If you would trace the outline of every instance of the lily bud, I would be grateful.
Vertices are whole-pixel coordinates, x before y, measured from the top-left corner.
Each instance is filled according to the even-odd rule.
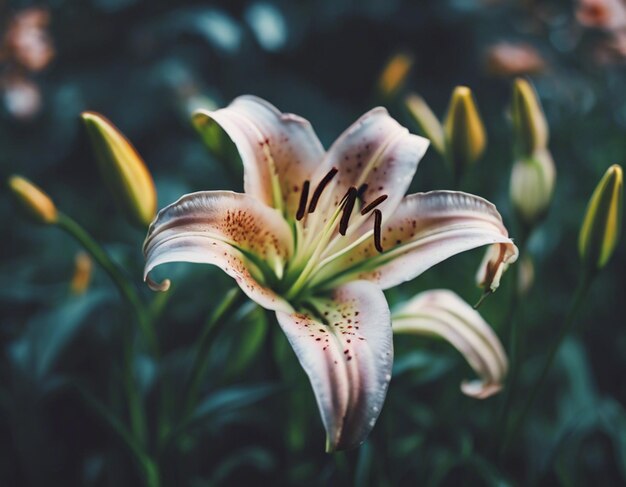
[[[430,140],[434,148],[443,156],[445,152],[445,140],[443,127],[436,116],[422,97],[414,93],[407,96],[405,100],[405,104],[412,119],[416,122],[424,136]]]
[[[400,52],[394,55],[387,63],[382,71],[378,83],[379,92],[384,96],[389,97],[398,92],[404,83],[411,69],[413,63],[413,59],[409,54]]]
[[[8,183],[9,188],[20,208],[34,221],[41,224],[56,224],[58,217],[57,209],[51,198],[38,187],[26,179],[20,176],[14,175],[9,178]]]
[[[539,151],[546,149],[548,141],[549,133],[548,126],[540,103],[533,87],[526,79],[519,78],[515,80],[513,89],[512,112],[512,117],[516,147],[522,157],[529,157]]]
[[[613,253],[618,241],[621,223],[623,179],[623,172],[620,165],[612,165],[606,172],[594,191],[589,202],[579,236],[579,251],[585,271],[590,272],[601,269],[606,265]]]
[[[463,86],[457,86],[453,92],[444,125],[448,159],[451,163],[455,178],[459,179],[466,168],[476,162],[482,155],[486,147],[486,132],[470,88]]]
[[[83,112],[81,116],[89,134],[103,178],[115,200],[131,223],[144,227],[148,225],[154,218],[156,213],[157,199],[154,183],[151,175],[142,159],[130,142],[126,139],[114,125],[101,115],[93,112]]]
[[[75,257],[75,269],[70,284],[70,289],[73,295],[81,295],[85,293],[89,286],[91,279],[93,267],[93,262],[89,254],[83,251],[79,251]]]
[[[550,153],[546,148],[529,157],[516,161],[512,170],[510,182],[510,197],[515,210],[523,224],[531,228],[541,220],[546,214],[552,199],[556,176],[555,166]]]

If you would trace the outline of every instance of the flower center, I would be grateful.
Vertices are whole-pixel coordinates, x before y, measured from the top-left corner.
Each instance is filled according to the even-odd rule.
[[[333,167],[320,181],[313,192],[309,202],[309,195],[311,187],[309,179],[303,182],[294,228],[295,253],[282,282],[287,299],[295,299],[305,291],[310,283],[310,278],[339,257],[365,240],[373,236],[376,250],[381,253],[383,252],[381,241],[382,213],[377,207],[387,199],[388,195],[381,195],[368,203],[363,199],[368,187],[367,183],[357,187],[351,185],[330,216],[324,219],[309,220],[309,227],[305,224],[308,216],[315,213],[323,193],[338,173],[338,169]],[[341,247],[332,255],[324,256],[334,235],[336,229],[343,238],[347,235],[351,218],[358,203],[361,208],[359,212],[361,216],[365,216],[372,212],[374,217],[374,228],[346,246]],[[318,228],[320,222],[324,222],[322,226]]]

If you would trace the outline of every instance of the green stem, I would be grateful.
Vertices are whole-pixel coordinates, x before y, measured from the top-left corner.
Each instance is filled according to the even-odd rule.
[[[520,228],[519,247],[519,259],[518,263],[513,265],[510,278],[511,286],[511,295],[509,307],[504,326],[509,326],[510,373],[504,393],[504,397],[501,410],[494,431],[494,436],[503,431],[512,405],[514,396],[518,386],[522,352],[523,336],[520,329],[519,317],[517,315],[520,301],[519,278],[520,272],[519,267],[526,252],[527,232]],[[494,438],[493,444],[495,444],[496,435]]]
[[[210,360],[209,350],[214,338],[219,330],[218,323],[223,321],[226,316],[239,304],[245,299],[245,295],[241,292],[239,288],[234,288],[227,292],[221,302],[214,310],[207,321],[201,336],[198,342],[195,358],[191,373],[187,386],[183,411],[183,422],[190,415],[196,402],[198,394]]]
[[[147,312],[135,289],[119,268],[97,242],[75,221],[65,214],[59,213],[57,225],[73,237],[82,245],[109,276],[122,296],[126,301],[133,313],[150,349],[155,356],[158,356],[158,343]]]
[[[552,344],[547,357],[538,379],[530,393],[521,411],[510,430],[506,436],[502,448],[502,454],[504,455],[512,441],[515,439],[525,420],[537,396],[544,385],[551,367],[562,342],[565,337],[571,330],[580,307],[588,290],[592,280],[590,276],[584,275],[581,279],[573,298],[572,303],[557,337]]]

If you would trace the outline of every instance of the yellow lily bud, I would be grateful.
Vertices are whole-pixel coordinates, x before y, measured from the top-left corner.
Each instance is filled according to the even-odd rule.
[[[548,126],[540,103],[533,87],[527,80],[519,78],[514,81],[512,107],[512,116],[516,147],[522,157],[529,157],[538,151],[546,149],[548,141],[549,133]]]
[[[579,236],[579,251],[585,270],[591,272],[601,269],[606,265],[613,253],[618,241],[621,223],[623,179],[623,172],[620,165],[612,165],[606,172],[594,191],[589,202]]]
[[[87,129],[104,179],[115,200],[130,221],[135,224],[144,227],[153,220],[156,213],[157,197],[153,179],[144,162],[136,150],[114,125],[101,115],[93,112],[83,112],[81,116]]]
[[[538,223],[546,214],[552,199],[556,176],[555,166],[549,151],[544,149],[529,157],[518,160],[513,166],[510,182],[510,196],[513,206],[521,221],[529,228]]]
[[[44,224],[53,224],[57,222],[58,216],[57,208],[49,196],[38,187],[26,179],[20,176],[14,175],[9,178],[8,183],[9,188],[20,207],[27,215],[37,223]]]
[[[93,267],[93,262],[89,254],[83,251],[79,251],[75,257],[75,269],[70,284],[70,289],[72,294],[79,295],[84,294],[87,289],[88,289],[91,279]]]
[[[407,78],[413,63],[413,58],[409,54],[400,52],[394,55],[388,62],[381,73],[378,83],[380,93],[384,96],[391,96],[398,92]]]
[[[422,97],[416,94],[409,94],[405,100],[405,104],[412,119],[416,122],[424,136],[430,140],[433,146],[440,154],[444,154],[445,150],[445,141],[443,128],[440,122]]]
[[[482,155],[486,147],[486,132],[470,88],[463,86],[457,86],[453,92],[444,125],[447,151],[447,156],[457,180],[468,166],[476,162]]]

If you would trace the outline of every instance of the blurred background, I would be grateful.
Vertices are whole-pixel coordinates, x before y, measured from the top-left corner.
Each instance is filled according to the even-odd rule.
[[[537,90],[551,128],[550,146],[557,168],[556,192],[550,213],[528,243],[536,277],[520,308],[519,323],[528,338],[521,385],[530,384],[567,308],[579,270],[576,241],[587,200],[607,166],[626,161],[626,4],[620,0],[541,1],[537,0],[263,0],[259,1],[73,0],[30,1],[0,0],[0,180],[19,172],[41,186],[65,212],[73,216],[121,263],[148,297],[141,283],[143,233],[125,223],[103,184],[78,116],[83,109],[102,112],[134,142],[156,180],[160,208],[191,190],[242,188],[240,167],[212,158],[189,122],[194,109],[221,107],[238,95],[251,92],[310,120],[326,147],[357,117],[379,103],[413,131],[418,131],[402,103],[406,93],[417,92],[443,117],[452,88],[460,84],[472,87],[488,133],[487,153],[463,181],[462,189],[494,201],[515,237],[508,190],[513,151],[508,111],[513,77],[530,76]],[[273,320],[245,304],[215,338],[201,408],[193,424],[159,459],[164,485],[214,486],[266,481],[276,485],[555,485],[626,484],[626,328],[624,319],[626,252],[622,241],[607,269],[597,279],[580,314],[577,332],[563,343],[549,381],[506,459],[493,453],[499,435],[494,422],[502,397],[479,401],[461,395],[458,384],[473,374],[460,355],[448,345],[410,337],[396,337],[396,363],[387,401],[371,439],[357,451],[325,455],[323,431],[309,384]],[[0,194],[0,215],[4,238],[0,239],[0,485],[139,486],[136,462],[107,420],[79,391],[84,390],[114,411],[124,409],[119,386],[120,329],[126,324],[115,288],[68,237],[54,228],[38,227],[19,217],[4,190]],[[134,365],[152,425],[159,420],[153,407],[163,375],[177,380],[188,370],[194,344],[213,307],[231,286],[230,279],[213,267],[177,265],[170,269],[174,284],[158,326],[163,351],[161,365],[139,352]],[[473,304],[480,295],[473,278],[483,251],[457,256],[387,295],[392,305],[424,289],[451,288]],[[422,161],[411,190],[450,189],[450,173],[432,148]],[[507,310],[512,284],[504,277],[501,290],[486,301],[480,311],[502,338],[508,334]],[[407,62],[408,72],[390,89],[381,76],[389,60],[398,55]]]

